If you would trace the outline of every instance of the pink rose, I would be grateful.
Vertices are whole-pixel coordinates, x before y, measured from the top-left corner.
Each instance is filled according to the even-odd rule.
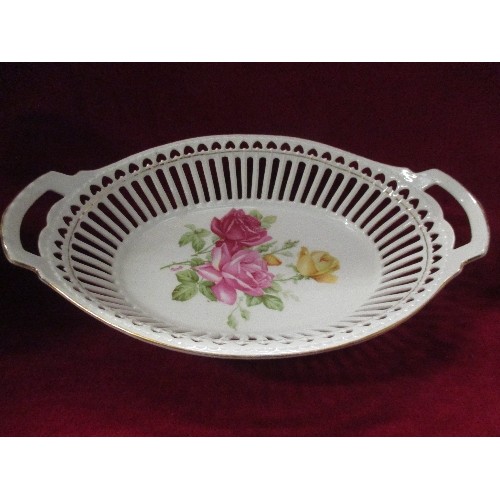
[[[212,290],[218,301],[231,305],[235,303],[238,290],[252,296],[262,296],[264,293],[264,289],[270,286],[274,277],[272,273],[268,272],[267,263],[263,260],[258,252],[246,249],[240,250],[232,255],[227,244],[223,243],[219,246],[212,249],[212,259],[211,263],[201,265],[196,267],[196,270],[202,278],[213,282]]]
[[[220,219],[214,217],[211,223],[211,231],[222,239],[217,242],[217,246],[223,245],[221,243],[226,243],[231,253],[233,253],[245,247],[250,247],[270,241],[272,238],[267,234],[267,230],[261,226],[260,222],[257,218],[247,214],[241,209],[231,209],[225,216]]]

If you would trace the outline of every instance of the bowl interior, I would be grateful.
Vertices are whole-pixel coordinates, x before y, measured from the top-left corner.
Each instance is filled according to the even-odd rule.
[[[352,315],[365,304],[380,284],[382,267],[379,252],[369,238],[358,228],[333,215],[326,217],[323,213],[292,204],[275,205],[254,203],[253,205],[219,206],[190,211],[142,226],[125,240],[115,255],[114,274],[122,292],[129,302],[137,305],[145,314],[174,329],[189,329],[198,334],[208,333],[212,335],[290,334],[296,331],[332,326]],[[241,258],[231,256],[226,265],[217,263],[217,247],[212,244],[217,235],[210,230],[212,221],[226,219],[235,213],[248,215],[256,212],[274,220],[263,238],[273,238],[261,245],[254,245],[248,250],[239,251],[243,259],[250,257],[250,266],[237,261]],[[236,299],[212,300],[201,292],[199,282],[219,279],[217,269],[227,274],[229,291],[236,290]],[[195,250],[190,242],[182,246],[178,243],[193,233],[190,227],[204,235],[200,254]],[[199,287],[194,296],[185,300],[174,300],[176,287],[184,288],[189,296],[197,282]],[[251,274],[252,266],[258,270],[261,262],[266,286],[261,287]],[[273,310],[272,298],[268,308],[259,298],[265,296],[279,298]],[[193,285],[188,281],[182,286],[182,276],[196,280]],[[196,274],[188,274],[187,270],[194,270]]]
[[[258,344],[259,353],[289,352],[291,346],[300,352],[305,342],[316,348],[352,342],[388,327],[388,315],[401,316],[419,294],[431,293],[439,268],[439,251],[446,243],[435,226],[441,223],[431,216],[427,196],[399,183],[382,168],[365,168],[357,162],[294,151],[242,150],[196,152],[193,147],[185,154],[169,158],[165,155],[115,165],[78,191],[58,212],[59,228],[46,234],[51,259],[62,283],[74,302],[117,328],[166,346],[176,342],[182,349],[210,349],[253,353],[250,346]]]

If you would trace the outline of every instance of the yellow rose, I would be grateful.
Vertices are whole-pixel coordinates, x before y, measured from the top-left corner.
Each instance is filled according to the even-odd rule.
[[[279,258],[272,254],[267,254],[263,256],[263,258],[269,266],[278,266],[282,264],[282,262]]]
[[[318,251],[309,252],[308,247],[302,247],[298,255],[298,258],[296,266],[299,273],[303,276],[312,278],[318,282],[327,283],[333,283],[337,281],[337,277],[331,274],[341,268],[337,258],[331,256],[328,252]]]

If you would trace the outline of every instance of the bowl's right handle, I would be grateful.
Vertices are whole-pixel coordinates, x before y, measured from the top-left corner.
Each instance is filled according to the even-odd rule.
[[[434,185],[437,185],[449,192],[464,209],[468,218],[471,230],[471,241],[463,246],[453,249],[448,260],[450,274],[455,274],[460,271],[465,264],[483,256],[487,253],[490,237],[488,226],[484,211],[476,199],[468,190],[452,177],[445,173],[437,169],[432,169],[418,173],[421,188],[426,189]]]
[[[3,214],[1,226],[1,234],[4,251],[8,260],[14,264],[27,268],[39,273],[42,272],[45,262],[43,258],[24,249],[21,240],[20,234],[22,222],[27,212],[34,203],[44,194],[49,191],[53,191],[63,196],[65,196],[72,192],[75,188],[82,180],[82,172],[73,176],[68,175],[53,171],[50,171],[38,178],[21,191],[7,208]]]

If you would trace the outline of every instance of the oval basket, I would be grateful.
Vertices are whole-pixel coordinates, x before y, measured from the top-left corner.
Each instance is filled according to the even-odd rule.
[[[108,325],[137,338],[162,346],[197,354],[226,357],[257,358],[302,355],[344,347],[370,338],[400,324],[427,303],[468,262],[485,254],[490,236],[484,214],[474,197],[449,175],[434,169],[418,173],[378,163],[323,144],[289,137],[246,135],[230,135],[192,139],[154,148],[95,171],[83,171],[73,176],[49,171],[20,193],[5,212],[2,223],[3,247],[10,262],[33,269],[41,279],[77,306]],[[64,197],[51,208],[39,240],[40,256],[27,252],[20,243],[20,228],[24,215],[38,198],[51,189]],[[424,191],[437,183],[459,201],[469,219],[472,236],[470,243],[454,249],[454,233],[437,202]]]

